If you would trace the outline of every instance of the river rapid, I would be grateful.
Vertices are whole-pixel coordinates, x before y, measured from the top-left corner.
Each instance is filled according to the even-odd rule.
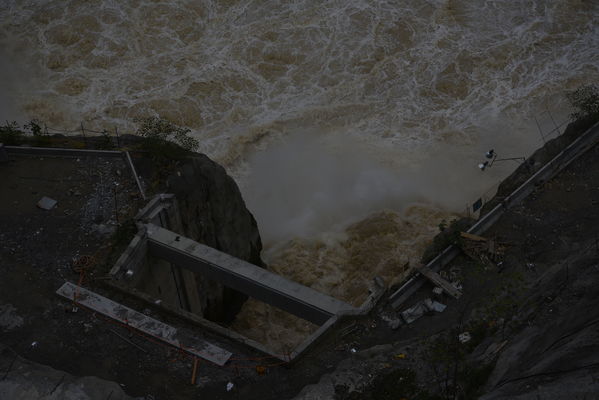
[[[358,306],[365,299],[373,277],[379,275],[389,284],[400,281],[438,230],[437,224],[465,212],[466,207],[513,170],[517,163],[502,162],[483,172],[476,167],[491,147],[502,157],[526,156],[543,143],[538,130],[547,133],[566,120],[569,110],[563,94],[582,85],[599,82],[599,2],[579,0],[426,0],[368,1],[184,0],[160,1],[0,0],[0,118],[24,123],[33,117],[59,129],[77,129],[82,122],[89,128],[134,132],[134,117],[158,115],[189,128],[200,141],[200,150],[225,166],[238,183],[257,220],[265,246],[263,256],[272,270]],[[233,327],[281,351],[291,348],[316,327],[259,303],[249,301]]]

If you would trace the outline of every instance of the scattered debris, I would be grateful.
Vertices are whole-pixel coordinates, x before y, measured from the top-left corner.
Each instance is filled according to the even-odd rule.
[[[38,207],[45,210],[49,210],[53,209],[56,205],[57,201],[51,198],[44,196],[38,201],[37,206]]]
[[[507,243],[499,242],[476,235],[465,232],[461,232],[460,235],[462,239],[461,243],[461,247],[465,254],[477,261],[481,261],[485,265],[495,267],[497,267],[497,263],[501,262],[505,253],[505,249],[507,248]]]
[[[457,298],[461,297],[461,292],[444,279],[437,273],[433,271],[429,268],[423,265],[415,267],[417,271],[428,279],[434,284],[442,288],[447,293],[451,296],[457,299]]]
[[[447,306],[436,301],[432,300],[428,298],[424,300],[424,303],[429,310],[441,313],[445,310]]]
[[[350,352],[353,353],[357,353],[357,349],[355,348],[350,348]]]
[[[394,359],[398,360],[407,358],[407,355],[404,353],[400,353],[395,355],[394,354]]]
[[[435,287],[432,292],[433,292],[433,295],[437,296],[437,297],[442,295],[443,293],[443,289],[440,287]]]
[[[402,312],[401,315],[404,321],[408,324],[413,322],[421,317],[425,314],[429,312],[443,312],[447,306],[436,301],[434,301],[429,298],[427,298]]]
[[[30,348],[37,348],[39,343],[37,341],[33,341],[35,342],[32,342],[30,346],[32,347]]]
[[[401,324],[401,320],[398,318],[390,318],[384,320],[387,322],[390,329],[394,330],[398,329]]]
[[[400,313],[403,319],[408,325],[421,317],[430,310],[424,305],[424,302],[420,302]]]
[[[464,332],[460,334],[459,334],[458,338],[460,342],[461,343],[463,344],[469,342],[471,339],[471,334],[468,332]]]
[[[233,389],[234,385],[232,382],[228,382],[226,386],[226,388],[227,392],[231,391]]]

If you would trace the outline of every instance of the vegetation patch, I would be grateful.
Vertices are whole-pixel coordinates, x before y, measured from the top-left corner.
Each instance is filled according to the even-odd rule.
[[[7,145],[17,145],[21,143],[23,139],[24,134],[19,128],[19,126],[16,121],[11,122],[7,122],[5,126],[0,126],[0,143]]]
[[[570,116],[572,120],[589,119],[593,121],[599,121],[599,87],[593,84],[591,85],[583,86],[573,91],[566,94],[566,96],[569,102],[574,109]]]
[[[426,264],[432,260],[446,248],[451,245],[459,244],[460,238],[460,232],[465,231],[474,224],[475,220],[471,218],[461,218],[452,220],[448,226],[446,221],[442,221],[439,225],[440,233],[435,236],[431,245],[426,248],[421,259],[422,264]]]
[[[199,141],[189,135],[190,129],[181,127],[165,119],[158,117],[148,117],[134,120],[139,125],[136,134],[143,138],[142,144],[142,148],[150,153],[154,158],[167,159],[182,159],[198,149],[199,145]]]

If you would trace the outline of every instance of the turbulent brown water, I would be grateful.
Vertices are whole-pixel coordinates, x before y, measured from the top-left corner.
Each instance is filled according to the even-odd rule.
[[[599,1],[547,0],[263,1],[119,1],[85,2],[76,0],[0,1],[0,65],[2,72],[0,103],[2,120],[39,118],[51,127],[75,130],[81,122],[94,129],[118,127],[122,131],[134,130],[133,117],[158,114],[191,129],[201,141],[201,150],[225,165],[241,186],[250,209],[255,213],[267,248],[265,256],[273,270],[355,304],[360,303],[374,274],[390,282],[401,277],[406,262],[416,260],[441,219],[457,214],[515,166],[504,162],[483,173],[476,168],[482,153],[492,147],[503,157],[525,156],[541,143],[534,117],[546,133],[567,116],[564,92],[599,79]],[[251,302],[235,325],[263,341],[290,345],[298,340],[289,321]]]

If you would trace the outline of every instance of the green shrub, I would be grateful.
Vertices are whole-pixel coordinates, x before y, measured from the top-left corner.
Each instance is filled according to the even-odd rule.
[[[586,85],[566,94],[567,99],[575,110],[570,116],[574,120],[590,118],[594,120],[599,120],[599,89],[597,85],[592,84],[590,85]]]
[[[136,134],[144,138],[143,143],[143,148],[156,156],[168,158],[181,158],[188,152],[192,152],[197,150],[199,146],[199,141],[189,135],[190,129],[181,127],[167,120],[157,117],[149,117],[145,118],[140,118],[133,120],[139,125]]]
[[[45,147],[50,146],[51,140],[49,136],[43,132],[42,127],[42,122],[37,119],[31,119],[30,122],[24,125],[23,128],[28,130],[32,137],[29,141],[33,146],[38,147]]]
[[[41,122],[40,121],[36,119],[32,119],[29,123],[24,125],[24,129],[28,129],[33,136],[42,136],[43,134],[42,129],[40,124]]]
[[[98,143],[98,148],[102,150],[110,150],[115,148],[112,138],[109,133],[105,130],[104,131],[103,129],[101,138]]]
[[[7,121],[5,126],[0,126],[0,143],[4,143],[6,145],[17,145],[22,143],[23,137],[23,132],[19,128],[19,126],[15,120],[11,124]]]
[[[421,259],[422,264],[426,264],[436,257],[439,254],[447,247],[453,244],[458,244],[460,240],[460,231],[466,231],[475,221],[470,218],[453,219],[449,224],[444,220],[439,224],[440,233],[435,236],[432,243],[426,248]]]

